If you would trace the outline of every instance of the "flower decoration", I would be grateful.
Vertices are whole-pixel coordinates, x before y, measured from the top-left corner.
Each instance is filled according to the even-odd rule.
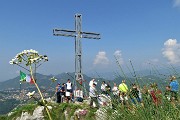
[[[53,77],[49,79],[53,82],[57,81],[58,80],[54,77]]]
[[[25,65],[28,66],[34,63],[35,63],[35,64],[40,62],[43,61],[45,62],[49,60],[48,59],[47,55],[40,55],[39,56],[38,51],[31,49],[29,50],[25,50],[17,54],[14,58],[15,59],[13,59],[8,63],[13,64],[20,64],[24,62],[25,62]]]
[[[26,95],[30,98],[32,98],[35,92],[35,91],[31,92],[28,92]]]

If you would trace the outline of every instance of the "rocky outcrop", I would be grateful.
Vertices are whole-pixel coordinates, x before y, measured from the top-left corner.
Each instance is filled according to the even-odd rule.
[[[44,120],[43,112],[44,108],[44,106],[38,106],[34,111],[32,115],[27,112],[22,112],[21,117],[19,117],[15,120]]]

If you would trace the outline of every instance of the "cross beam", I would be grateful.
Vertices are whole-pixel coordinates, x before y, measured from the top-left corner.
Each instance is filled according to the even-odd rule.
[[[79,79],[83,80],[82,65],[82,61],[81,63],[82,57],[81,57],[82,55],[82,51],[81,38],[96,39],[100,39],[100,35],[99,33],[87,32],[83,32],[82,29],[82,15],[80,14],[75,14],[75,30],[59,29],[53,29],[53,35],[56,36],[57,36],[74,37],[75,39],[75,78],[77,82]],[[77,89],[77,85],[76,82],[74,82],[76,87]]]

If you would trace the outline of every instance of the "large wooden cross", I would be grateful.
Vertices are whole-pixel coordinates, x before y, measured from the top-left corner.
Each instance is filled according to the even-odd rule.
[[[58,36],[74,37],[75,39],[75,77],[76,81],[80,82],[77,80],[83,80],[82,65],[82,51],[81,38],[96,39],[100,39],[100,35],[99,33],[85,32],[82,31],[82,15],[80,14],[75,14],[75,30],[59,29],[53,29],[53,35]],[[74,82],[76,87],[77,89],[77,84],[78,83]]]

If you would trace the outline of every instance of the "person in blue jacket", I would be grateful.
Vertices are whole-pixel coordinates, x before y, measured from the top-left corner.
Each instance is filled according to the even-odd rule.
[[[178,94],[179,88],[179,84],[175,76],[171,76],[170,81],[170,85],[169,83],[171,94],[171,101],[175,101],[173,100],[178,101]]]

